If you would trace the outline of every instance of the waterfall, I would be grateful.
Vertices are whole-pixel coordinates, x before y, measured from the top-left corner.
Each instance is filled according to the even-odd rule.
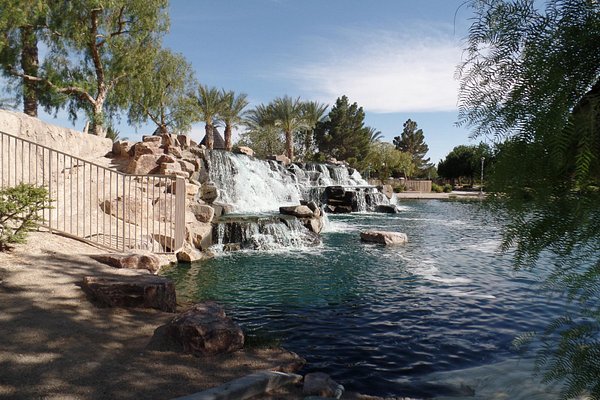
[[[236,249],[271,250],[291,247],[296,248],[302,248],[316,245],[320,243],[318,236],[308,231],[297,218],[286,218],[279,216],[268,216],[242,217],[234,216],[227,218],[222,218],[215,227],[213,237],[217,237],[217,242],[212,248],[217,251],[222,251],[226,245],[235,245]]]
[[[207,152],[209,179],[215,183],[219,189],[219,200],[233,205],[236,212],[252,213],[278,210],[279,207],[284,205],[299,204],[301,195],[294,175],[289,172],[276,163],[252,158],[244,155],[221,151],[212,150]]]
[[[205,157],[208,163],[208,177],[219,189],[219,201],[233,205],[236,213],[249,213],[272,212],[277,211],[280,206],[298,204],[301,200],[312,201],[320,204],[326,187],[331,186],[355,187],[369,185],[356,170],[343,166],[312,163],[302,164],[292,164],[286,167],[274,161],[261,160],[241,154],[237,154],[218,150],[205,152]]]

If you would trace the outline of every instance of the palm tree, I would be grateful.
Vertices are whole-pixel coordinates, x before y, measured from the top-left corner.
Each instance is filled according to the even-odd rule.
[[[299,98],[293,99],[288,96],[283,96],[275,99],[269,106],[275,126],[281,129],[285,135],[285,140],[286,156],[293,162],[294,156],[293,137],[295,132],[298,132],[302,130],[309,129],[309,124],[303,119],[303,104]]]
[[[313,137],[314,129],[317,123],[321,121],[328,107],[328,105],[314,101],[308,101],[303,103],[302,108],[302,116],[305,121],[309,127],[305,130],[304,135],[304,154],[305,160],[311,153],[311,149],[313,145]]]
[[[383,135],[381,131],[377,131],[376,128],[371,127],[367,127],[367,132],[369,136],[369,142],[372,144],[379,142],[380,142],[383,137]]]
[[[221,119],[225,126],[224,133],[225,145],[226,151],[231,151],[232,147],[232,129],[242,123],[245,113],[244,108],[249,104],[246,93],[242,93],[237,96],[231,91],[226,92],[223,90],[221,94],[223,100],[221,114]]]
[[[196,98],[198,110],[200,114],[200,119],[205,122],[206,144],[207,148],[212,150],[214,146],[214,137],[213,132],[214,126],[214,122],[222,112],[223,104],[223,97],[221,91],[215,87],[210,87],[200,84],[198,87],[198,94]]]

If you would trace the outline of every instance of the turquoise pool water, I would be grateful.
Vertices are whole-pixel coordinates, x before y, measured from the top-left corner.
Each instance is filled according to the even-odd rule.
[[[375,395],[436,396],[436,388],[420,386],[419,382],[430,373],[455,370],[500,362],[515,356],[510,344],[518,333],[542,328],[565,307],[560,299],[547,298],[538,287],[544,267],[534,271],[513,271],[510,254],[498,255],[501,228],[497,220],[476,202],[408,201],[402,203],[399,215],[359,214],[332,216],[321,246],[315,248],[229,253],[199,264],[178,266],[166,273],[177,282],[179,300],[217,300],[225,305],[230,315],[240,323],[252,340],[276,342],[306,358],[308,362],[305,372],[316,370],[327,372],[348,389]],[[358,232],[373,228],[404,232],[409,236],[409,244],[392,248],[362,243]]]

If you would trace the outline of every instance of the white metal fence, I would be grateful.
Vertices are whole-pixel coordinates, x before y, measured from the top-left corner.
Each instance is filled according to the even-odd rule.
[[[1,187],[9,187],[24,183],[46,187],[51,199],[51,208],[43,211],[44,226],[53,231],[80,239],[108,249],[120,251],[137,248],[160,253],[173,253],[183,245],[185,230],[185,180],[180,177],[157,175],[129,175],[0,131],[0,167]]]

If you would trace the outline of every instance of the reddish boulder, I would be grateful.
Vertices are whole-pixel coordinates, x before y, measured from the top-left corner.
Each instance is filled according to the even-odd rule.
[[[133,269],[143,269],[155,273],[159,271],[160,267],[160,259],[155,255],[150,253],[146,254],[139,253],[125,254],[111,253],[113,254],[92,255],[90,257],[100,262],[116,268]]]
[[[113,307],[130,307],[153,308],[168,312],[175,312],[176,308],[176,296],[174,284],[166,278],[152,275],[143,275],[139,276],[120,276],[98,277],[88,276],[83,279],[82,286],[83,290],[90,296],[92,300],[102,306]]]
[[[194,305],[193,307],[177,316],[167,325],[166,332],[169,337],[183,346],[184,351],[192,354],[196,356],[211,355],[232,352],[243,348],[244,342],[244,334],[240,327],[227,317],[222,307],[214,302],[206,302]]]

